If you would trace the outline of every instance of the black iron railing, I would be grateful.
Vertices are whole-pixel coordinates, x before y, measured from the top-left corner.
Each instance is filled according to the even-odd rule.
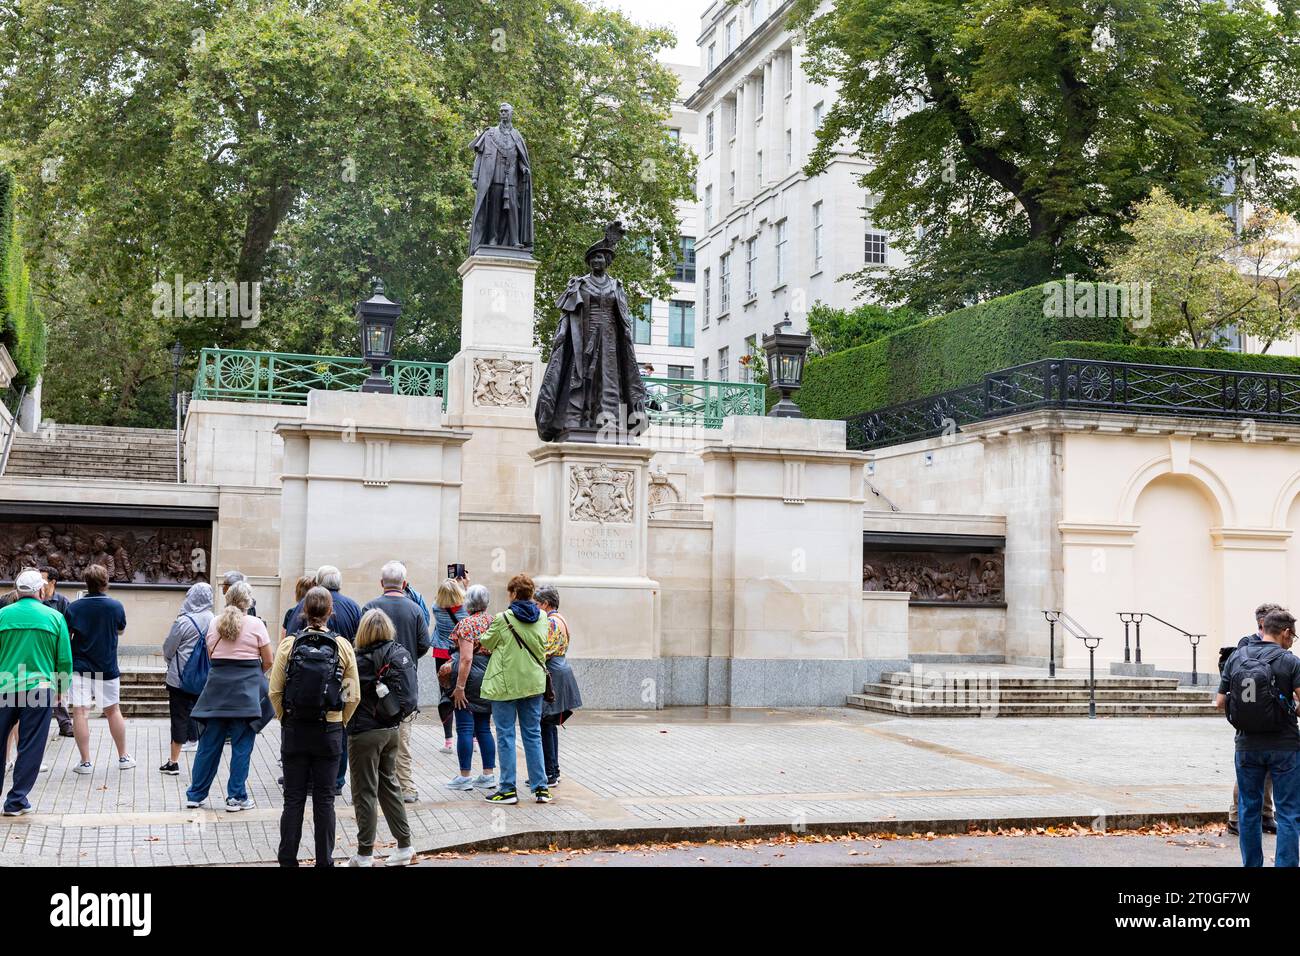
[[[862,450],[955,433],[965,425],[1040,408],[1054,408],[1300,423],[1300,375],[1176,367],[1077,359],[1046,359],[987,374],[976,384],[846,418],[849,449]]]

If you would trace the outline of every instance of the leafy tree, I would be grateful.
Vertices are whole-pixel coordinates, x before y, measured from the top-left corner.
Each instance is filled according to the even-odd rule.
[[[123,422],[140,414],[141,396],[171,382],[166,346],[178,337],[192,353],[203,345],[356,354],[355,305],[378,274],[405,308],[397,342],[399,357],[446,361],[459,345],[460,279],[472,202],[469,143],[509,99],[533,157],[537,227],[539,335],[545,338],[554,322],[551,302],[606,218],[619,218],[649,243],[620,255],[618,270],[633,295],[666,295],[677,231],[674,202],[692,194],[693,158],[662,134],[677,82],[654,56],[672,38],[572,0],[94,0],[0,0],[0,152],[21,169],[52,334],[47,406],[61,420]],[[186,281],[261,282],[261,322],[256,324],[193,315],[155,314],[153,285],[179,275]]]
[[[806,170],[811,175],[825,168],[838,149],[851,148],[873,163],[862,183],[879,198],[872,219],[892,232],[910,258],[909,268],[881,275],[864,270],[857,279],[880,298],[937,313],[1068,274],[1093,279],[1107,248],[1118,241],[1133,206],[1160,185],[1180,204],[1214,202],[1230,172],[1247,198],[1284,210],[1295,209],[1300,192],[1284,161],[1300,152],[1295,106],[1300,86],[1300,54],[1296,0],[1187,3],[1180,0],[846,0],[796,0],[791,23],[807,34],[809,75],[838,88]]]
[[[838,309],[817,301],[808,312],[808,327],[813,339],[813,350],[818,355],[827,355],[874,341],[900,329],[913,325],[925,317],[914,310],[905,307],[892,309],[870,303],[860,305],[853,309]]]
[[[1239,237],[1227,216],[1213,207],[1184,208],[1162,190],[1156,189],[1149,200],[1138,204],[1133,222],[1124,230],[1131,242],[1113,252],[1107,263],[1108,276],[1118,282],[1150,283],[1150,315],[1141,317],[1131,326],[1137,345],[1218,347],[1232,327],[1263,340],[1265,352],[1275,339],[1295,333],[1300,311],[1294,281],[1300,254],[1287,239],[1295,227],[1294,220],[1267,209],[1254,214]]]

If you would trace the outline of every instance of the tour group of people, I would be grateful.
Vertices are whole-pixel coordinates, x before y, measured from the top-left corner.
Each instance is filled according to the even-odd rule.
[[[182,752],[193,752],[185,807],[204,807],[228,744],[230,753],[224,808],[233,813],[256,806],[246,784],[259,731],[279,720],[283,798],[278,859],[282,866],[297,866],[307,798],[311,797],[316,866],[331,866],[335,843],[334,801],[350,782],[359,836],[351,865],[373,866],[378,813],[382,814],[398,845],[382,862],[403,865],[415,857],[405,805],[420,801],[412,767],[412,721],[436,697],[443,752],[456,753],[457,773],[444,786],[455,791],[481,791],[492,804],[518,804],[516,735],[525,756],[524,793],[539,803],[550,803],[561,779],[558,729],[582,704],[577,681],[566,659],[570,633],[555,587],[539,587],[523,572],[508,580],[504,607],[493,610],[490,589],[463,576],[442,581],[431,607],[408,580],[406,566],[393,559],[380,569],[380,594],[362,606],[344,594],[340,569],[325,565],[296,581],[295,598],[274,635],[257,612],[253,591],[243,573],[229,570],[220,580],[221,608],[217,610],[213,586],[203,580],[190,586],[162,646],[170,723],[170,748],[159,772],[179,777]],[[94,707],[104,712],[121,772],[135,767],[120,706],[119,639],[127,626],[124,606],[109,595],[110,574],[94,564],[84,571],[85,596],[70,602],[57,592],[58,574],[54,568],[23,568],[0,604],[0,734],[7,751],[0,787],[13,774],[3,805],[5,817],[34,812],[28,796],[47,765],[43,762],[52,719],[61,736],[74,736],[80,757],[72,772],[93,775],[88,717]],[[429,654],[437,674],[436,693],[421,695],[417,664]]]

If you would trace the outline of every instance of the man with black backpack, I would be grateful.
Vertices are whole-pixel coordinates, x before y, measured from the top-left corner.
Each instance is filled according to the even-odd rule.
[[[1263,866],[1261,815],[1266,775],[1272,778],[1277,832],[1275,866],[1300,867],[1300,735],[1296,715],[1297,689],[1300,685],[1300,659],[1289,652],[1295,638],[1295,617],[1280,609],[1269,612],[1261,624],[1261,639],[1238,648],[1225,662],[1215,703],[1219,709],[1226,709],[1228,720],[1236,729],[1235,762],[1239,801],[1239,843],[1244,867]]]
[[[284,772],[284,802],[278,858],[281,866],[296,866],[306,799],[310,788],[313,805],[316,867],[331,867],[335,835],[334,804],[337,774],[344,741],[344,727],[359,704],[358,671],[352,644],[326,627],[332,612],[331,592],[318,585],[309,590],[301,604],[307,627],[280,642],[270,674],[268,697],[282,726],[282,761]]]
[[[1271,611],[1284,609],[1276,603],[1262,603],[1255,609],[1256,631],[1241,638],[1235,646],[1225,646],[1220,649],[1218,668],[1221,676],[1227,660],[1236,650],[1249,644],[1259,642],[1263,634],[1262,625],[1265,618]],[[1267,833],[1276,833],[1271,776],[1266,775],[1263,805],[1262,809],[1263,831]],[[1227,831],[1234,836],[1238,834],[1238,807],[1239,797],[1235,781],[1228,814]]]

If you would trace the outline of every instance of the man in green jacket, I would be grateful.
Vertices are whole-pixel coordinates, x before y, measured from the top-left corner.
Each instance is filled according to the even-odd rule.
[[[70,681],[72,659],[69,632],[63,615],[40,601],[44,583],[39,570],[25,569],[18,575],[15,585],[17,600],[0,610],[0,741],[6,740],[14,726],[18,726],[18,745],[13,784],[4,800],[3,816],[19,816],[33,811],[27,796],[37,779],[44,754],[53,705],[58,694]],[[4,770],[0,767],[0,791],[4,784]]]
[[[517,719],[524,748],[529,778],[527,782],[538,803],[551,803],[541,741],[541,719],[546,682],[545,649],[548,621],[533,600],[534,583],[526,574],[516,574],[507,585],[511,601],[509,609],[497,615],[479,639],[481,646],[491,654],[481,685],[481,698],[491,701],[500,772],[499,790],[487,798],[492,803],[517,804],[516,777],[515,725]]]

